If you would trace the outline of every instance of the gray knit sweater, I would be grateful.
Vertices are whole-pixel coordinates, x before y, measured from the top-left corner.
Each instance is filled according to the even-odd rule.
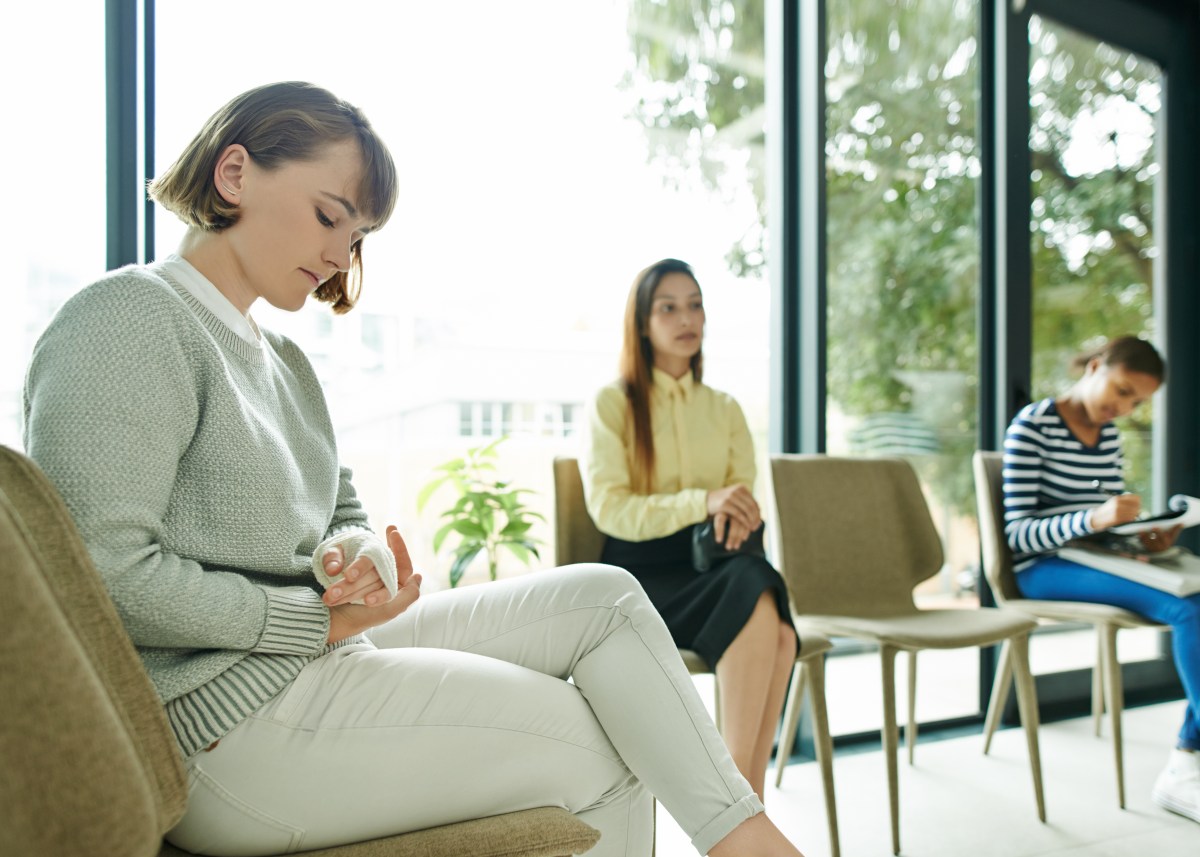
[[[305,355],[288,339],[265,332],[259,348],[242,339],[157,268],[130,267],[109,274],[68,300],[36,345],[25,385],[25,446],[63,496],[163,702],[185,758],[210,745],[287,686],[305,664],[325,652],[330,617],[311,570],[312,553],[323,539],[340,531],[368,526],[345,469],[339,469],[331,422],[320,386]]]

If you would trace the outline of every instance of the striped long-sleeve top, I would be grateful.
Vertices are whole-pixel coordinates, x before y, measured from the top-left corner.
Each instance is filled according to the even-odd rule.
[[[1123,490],[1122,455],[1118,430],[1111,422],[1102,426],[1098,441],[1093,447],[1082,443],[1070,430],[1060,415],[1052,398],[1029,404],[1017,414],[1007,430],[1003,458],[1003,491],[1006,539],[1013,551],[1017,571],[1026,566],[1033,556],[1054,551],[1071,540],[1094,532],[1087,520],[1089,511],[1107,500],[1106,491],[1119,492]],[[1096,489],[1097,480],[1105,491]]]

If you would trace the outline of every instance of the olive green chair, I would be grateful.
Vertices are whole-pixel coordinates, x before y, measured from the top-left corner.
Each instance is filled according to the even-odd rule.
[[[1023,612],[1042,622],[1090,624],[1097,633],[1097,661],[1093,673],[1092,704],[1095,734],[1099,737],[1106,698],[1110,717],[1115,763],[1118,806],[1125,807],[1122,728],[1123,686],[1121,668],[1117,655],[1117,631],[1126,628],[1144,628],[1169,629],[1137,614],[1115,606],[1085,602],[1024,599],[1017,588],[1011,553],[1004,532],[1002,452],[976,451],[973,459],[982,555],[983,571],[997,603]],[[994,686],[985,722],[985,752],[998,725],[1006,702],[1011,681],[1011,651],[1002,647]]]
[[[878,645],[882,663],[883,719],[882,740],[887,769],[893,853],[900,852],[894,661],[899,651],[914,653],[927,649],[955,649],[1004,643],[1011,648],[1020,712],[1025,729],[1038,817],[1045,820],[1039,747],[1036,694],[1028,659],[1028,637],[1037,622],[1020,612],[996,608],[964,609],[918,609],[912,596],[915,586],[938,573],[943,563],[942,546],[917,476],[908,461],[882,458],[841,458],[822,455],[773,455],[771,461],[782,552],[782,568],[801,627],[836,637],[856,638]],[[911,751],[916,733],[907,735]]]
[[[184,813],[187,793],[184,768],[161,705],[60,497],[32,460],[0,446],[0,564],[7,593],[4,619],[0,624],[0,722],[0,854],[27,857],[187,857],[162,838]],[[481,857],[566,857],[587,851],[599,840],[599,832],[560,808],[540,808],[306,853],[323,857]]]
[[[824,682],[824,655],[833,646],[827,637],[810,630],[800,632],[800,645],[784,714],[784,725],[776,755],[776,786],[780,785],[783,773],[795,736],[805,691],[810,693],[813,716],[814,745],[821,772],[832,857],[840,857],[840,846],[832,766],[833,746],[828,726]],[[599,561],[606,537],[597,529],[586,508],[579,462],[575,457],[559,456],[554,459],[555,511],[555,553],[557,565]],[[696,653],[687,649],[678,649],[684,664],[691,674],[712,674],[708,664]],[[717,724],[720,725],[720,704],[715,706]]]

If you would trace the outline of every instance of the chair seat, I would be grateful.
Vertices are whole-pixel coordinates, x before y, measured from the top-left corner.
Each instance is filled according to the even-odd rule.
[[[1161,627],[1156,623],[1130,611],[1111,605],[1086,602],[1024,599],[1006,601],[1006,607],[1035,617],[1064,622],[1105,622],[1121,628]]]
[[[872,639],[904,649],[961,648],[993,644],[1018,633],[1032,631],[1037,625],[1036,621],[1025,613],[999,608],[939,609],[922,610],[908,615],[868,617],[805,614],[799,621],[804,628],[830,635]]]
[[[562,808],[542,807],[441,826],[373,840],[297,853],[303,857],[455,857],[468,854],[474,857],[560,857],[585,853],[599,840],[600,833]],[[191,853],[164,842],[158,857],[194,857]]]
[[[700,675],[712,672],[706,661],[697,652],[687,649],[678,649],[679,653],[684,663],[690,674],[696,675]]]
[[[812,656],[823,653],[833,648],[833,643],[825,634],[816,633],[813,629],[797,628],[800,640],[800,650],[798,656],[798,660],[804,660]]]

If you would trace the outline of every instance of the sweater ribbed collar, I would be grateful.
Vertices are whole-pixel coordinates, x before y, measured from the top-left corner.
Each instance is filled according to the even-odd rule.
[[[203,327],[207,329],[226,351],[249,363],[260,364],[265,362],[264,346],[249,343],[244,339],[206,306],[202,301],[159,264],[149,266],[150,270],[170,286],[179,296]]]

